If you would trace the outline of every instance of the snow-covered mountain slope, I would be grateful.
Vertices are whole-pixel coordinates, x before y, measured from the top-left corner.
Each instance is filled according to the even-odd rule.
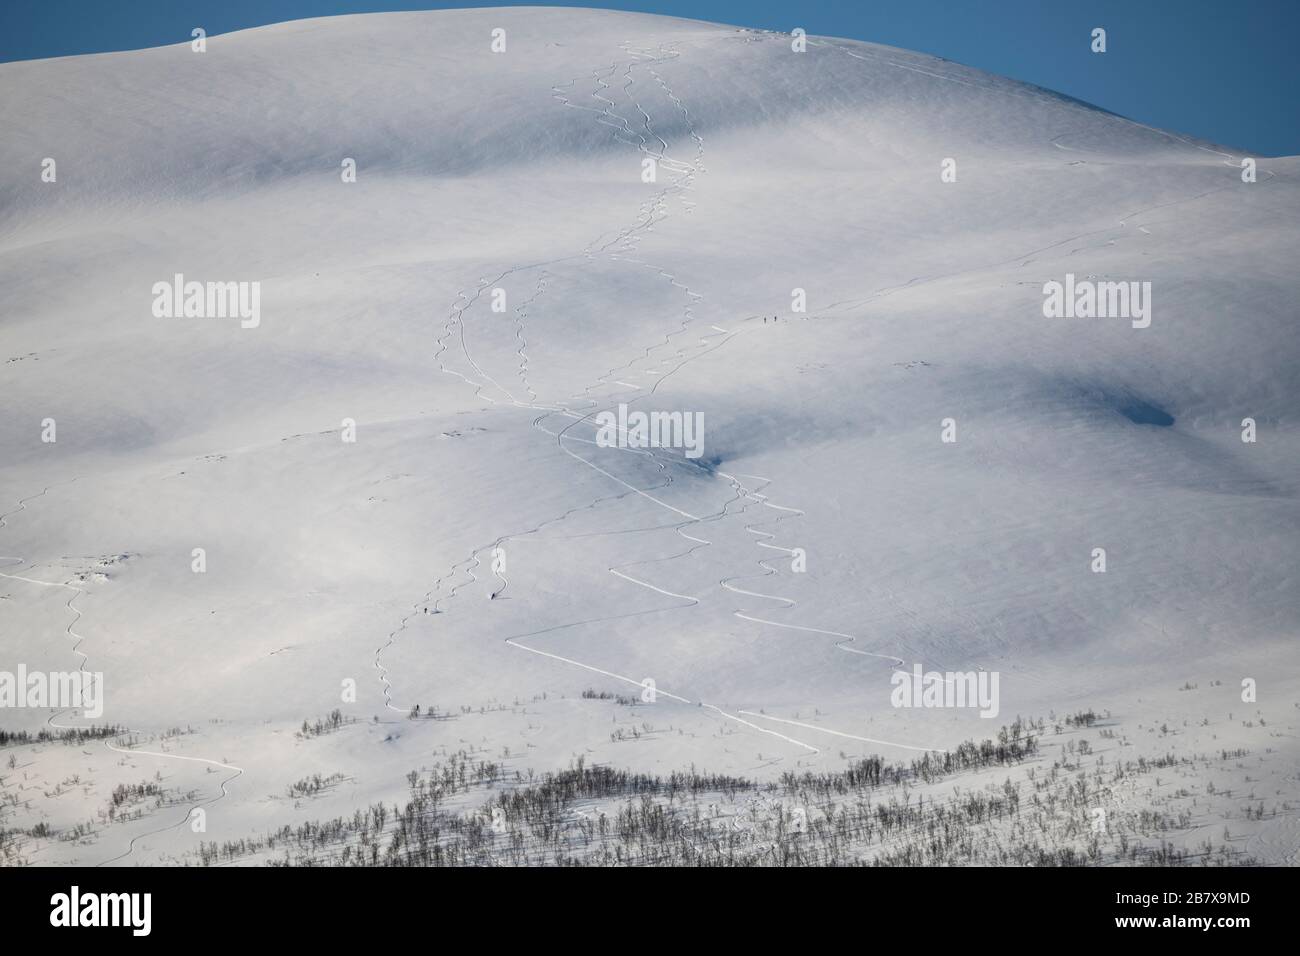
[[[523,770],[562,767],[573,758],[663,772],[693,765],[763,777],[877,750],[899,759],[994,732],[1003,721],[1090,706],[1110,709],[1134,735],[1180,720],[1172,749],[1274,748],[1291,771],[1271,789],[1295,797],[1300,552],[1297,158],[1259,159],[1255,182],[1243,182],[1241,151],[1146,127],[1058,95],[901,49],[815,36],[797,53],[789,36],[629,13],[517,8],[305,20],[152,50],[0,65],[0,514],[0,668],[103,673],[104,718],[139,735],[78,748],[33,748],[3,781],[27,816],[63,829],[93,818],[113,785],[163,774],[183,800],[83,840],[27,847],[33,860],[178,859],[201,838],[177,823],[203,804],[211,840],[389,797],[432,755],[469,747]],[[893,672],[919,662],[927,669],[999,673],[999,714],[892,706]],[[703,415],[703,454],[598,446],[592,416],[618,407]],[[1044,283],[1149,282],[1150,318],[1046,318]],[[258,319],[157,316],[155,284],[185,281],[261,283]],[[310,773],[342,773],[348,782],[305,810],[276,794]],[[0,710],[0,730],[89,724],[78,712]],[[359,723],[307,742],[293,732],[337,707]],[[658,697],[642,708],[580,697],[586,689],[640,698],[649,677]],[[58,801],[36,795],[75,774],[84,790]],[[1294,826],[1268,853],[1295,854]],[[415,704],[450,718],[408,721]]]

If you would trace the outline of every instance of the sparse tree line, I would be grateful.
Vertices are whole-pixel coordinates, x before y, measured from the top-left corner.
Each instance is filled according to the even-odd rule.
[[[119,808],[124,804],[129,802],[134,803],[149,797],[161,797],[162,791],[156,782],[145,781],[135,785],[120,784],[115,786],[111,794],[111,808]]]
[[[201,844],[195,861],[208,866],[248,857],[281,866],[641,865],[715,866],[942,865],[1173,865],[1250,863],[1225,840],[1192,848],[1176,845],[1167,835],[1191,830],[1194,820],[1188,807],[1163,811],[1149,804],[1133,809],[1122,793],[1150,787],[1153,774],[1170,772],[1196,780],[1200,766],[1244,757],[1244,749],[1193,756],[1110,760],[1073,736],[1061,742],[1051,763],[1041,749],[1047,723],[1019,718],[995,737],[898,763],[874,755],[850,762],[840,771],[784,775],[775,784],[690,769],[660,777],[577,761],[565,770],[538,775],[515,772],[462,750],[444,757],[429,771],[408,773],[409,797],[404,806],[377,803],[346,816],[282,827],[260,837]],[[46,832],[0,831],[0,861],[15,862],[20,838],[82,839],[71,830],[54,835]],[[345,777],[315,774],[287,787],[290,798],[313,797]],[[149,783],[115,788],[114,807],[160,793]],[[337,710],[303,735],[332,732],[346,722]],[[1063,719],[1072,728],[1091,726],[1098,718],[1090,710]],[[1026,765],[1016,781],[990,779],[990,771]],[[1255,821],[1270,813],[1263,801],[1252,801],[1243,816]],[[1103,833],[1092,826],[1097,808],[1107,808],[1109,819]],[[1185,801],[1194,795],[1184,786],[1172,795]]]
[[[612,700],[622,706],[636,706],[639,702],[637,698],[633,696],[622,695],[604,691],[599,692],[593,689],[589,688],[582,692],[582,699],[607,700]]]
[[[1046,765],[1039,744],[1046,723],[1018,718],[993,740],[967,741],[952,750],[897,764],[876,756],[856,760],[838,772],[786,774],[774,785],[691,770],[661,777],[577,761],[567,770],[537,776],[505,773],[499,765],[458,752],[426,774],[409,773],[410,797],[404,807],[375,804],[348,817],[284,827],[264,837],[203,845],[198,858],[205,866],[254,855],[278,866],[448,866],[517,865],[838,866],[1032,865],[1036,866],[1229,864],[1252,862],[1224,844],[1183,848],[1165,835],[1193,827],[1191,811],[1126,810],[1115,788],[1136,786],[1161,769],[1194,774],[1197,762],[1212,759],[1163,757],[1109,762],[1075,740],[1061,746],[1062,758]],[[1033,761],[1019,782],[962,779]],[[1089,710],[1064,719],[1072,727],[1089,727],[1099,718]],[[1097,807],[1109,807],[1107,832],[1096,832],[1092,824]],[[494,797],[476,811],[469,802],[473,794],[496,790]],[[935,797],[933,783],[952,780],[951,796]],[[1261,804],[1249,808],[1250,819],[1264,812]]]
[[[1095,722],[1100,719],[1097,714],[1090,709],[1083,711],[1079,711],[1065,718],[1065,722],[1067,726],[1079,728],[1079,727],[1088,728],[1092,727]]]
[[[75,745],[94,740],[122,736],[128,732],[125,728],[115,725],[105,725],[82,728],[52,729],[42,729],[34,734],[24,731],[7,731],[0,729],[0,748],[11,746],[20,746],[32,744],[42,744],[56,742],[68,745]]]
[[[325,735],[336,731],[346,724],[356,723],[356,718],[344,716],[340,709],[335,708],[326,718],[318,719],[313,723],[305,720],[297,734],[300,738],[308,739]]]
[[[345,775],[337,773],[326,776],[317,773],[301,779],[287,786],[287,795],[291,798],[312,797],[346,779]]]

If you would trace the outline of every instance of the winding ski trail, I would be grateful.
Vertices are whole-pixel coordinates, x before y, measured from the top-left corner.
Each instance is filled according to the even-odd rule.
[[[214,803],[228,796],[230,783],[245,772],[243,768],[202,757],[197,757],[118,746],[123,739],[139,733],[125,728],[120,735],[102,740],[104,747],[112,752],[124,755],[133,755],[203,764],[235,771],[232,775],[220,782],[220,794],[210,799],[187,803],[185,817],[173,824],[133,836],[123,852],[94,865],[105,866],[127,858],[133,853],[138,842],[144,838],[182,826],[192,818],[194,810]],[[74,606],[75,601],[87,592],[81,587],[64,582],[52,582],[0,571],[0,577],[42,587],[66,589],[74,592],[65,605],[75,616],[65,629],[65,633],[76,640],[71,649],[79,657],[78,668],[84,680],[90,680],[92,688],[96,676],[85,667],[90,657],[80,648],[87,638],[73,629],[83,616],[82,612]],[[46,486],[40,493],[18,499],[16,508],[0,515],[0,530],[8,526],[7,518],[27,510],[26,503],[45,496],[53,486]],[[57,722],[59,718],[71,712],[65,709],[52,714],[45,723],[52,728],[60,730],[85,730],[83,726]],[[0,560],[16,561],[20,566],[28,562],[23,557],[0,555]],[[77,477],[65,483],[75,482]]]
[[[633,223],[589,244],[581,253],[503,270],[493,278],[481,278],[473,293],[459,292],[436,343],[435,360],[443,372],[457,377],[473,388],[475,396],[493,405],[502,404],[541,412],[531,425],[555,437],[558,450],[623,488],[623,493],[586,503],[524,531],[505,534],[476,549],[449,569],[401,621],[377,650],[373,664],[380,674],[386,706],[400,712],[392,697],[392,684],[381,658],[419,612],[441,613],[461,588],[479,580],[473,571],[482,565],[482,553],[502,547],[507,541],[535,534],[607,499],[637,495],[683,520],[669,526],[691,546],[672,555],[609,566],[607,572],[623,581],[678,602],[664,608],[566,623],[506,638],[508,646],[641,687],[641,680],[523,643],[523,639],[568,628],[628,617],[690,609],[702,604],[698,596],[677,592],[628,573],[627,569],[680,559],[714,543],[684,530],[726,517],[733,502],[742,501],[742,512],[755,505],[779,512],[771,526],[804,512],[771,502],[761,491],[771,479],[716,472],[732,486],[734,496],[712,515],[698,516],[626,481],[570,448],[569,443],[596,445],[593,440],[570,434],[577,427],[588,424],[603,403],[592,393],[615,386],[636,391],[636,395],[619,395],[629,404],[650,397],[671,374],[739,334],[714,325],[693,349],[683,345],[645,374],[657,378],[650,389],[621,380],[696,322],[694,305],[704,298],[668,271],[634,255],[639,239],[665,218],[668,198],[688,192],[703,165],[704,143],[690,119],[688,109],[655,66],[681,55],[673,51],[635,50],[625,46],[623,50],[636,58],[622,70],[621,94],[642,118],[638,129],[617,111],[618,101],[606,95],[620,64],[589,74],[597,87],[590,95],[600,106],[586,106],[571,97],[577,78],[552,87],[552,95],[566,107],[594,113],[598,122],[612,128],[616,139],[651,157],[673,177],[669,184],[641,203]],[[524,352],[524,316],[545,290],[547,270],[578,259],[592,260],[599,255],[649,268],[688,298],[678,327],[625,364],[610,369],[574,397],[583,404],[576,410],[571,402],[540,402],[527,377],[529,365]],[[527,398],[519,397],[481,366],[470,352],[465,314],[485,292],[516,273],[534,269],[542,271],[533,294],[515,312],[518,365],[517,373]],[[694,162],[681,162],[668,155],[669,145],[653,128],[653,117],[632,94],[635,67],[644,67],[670,102],[681,112],[696,150]],[[902,665],[902,658],[848,647],[858,639],[851,634],[773,620],[733,609],[734,616],[747,622],[837,638],[834,646],[845,651]],[[821,752],[816,746],[743,718],[780,721],[751,711],[732,712],[702,700],[698,705],[720,716],[813,753]],[[668,486],[673,480],[667,466],[684,467],[708,474],[698,463],[641,449],[622,447],[618,450],[652,458]],[[745,596],[782,603],[787,610],[797,606],[793,599],[738,588],[732,582],[744,579],[736,574],[718,581],[723,589]],[[771,542],[777,535],[757,526],[770,522],[754,521],[744,527],[760,547],[789,554],[792,550]],[[448,367],[444,360],[454,337],[470,374]],[[804,723],[806,729],[875,743],[879,741]],[[555,414],[570,420],[558,433],[545,428],[544,422]],[[690,699],[659,687],[656,694],[686,705]],[[500,584],[491,597],[504,593],[509,580],[493,567]],[[758,578],[779,573],[762,559]],[[466,579],[452,585],[430,605],[430,597],[461,576]],[[759,488],[750,489],[741,478],[760,480]],[[684,210],[691,213],[693,205],[682,196]],[[899,744],[914,751],[930,749]]]

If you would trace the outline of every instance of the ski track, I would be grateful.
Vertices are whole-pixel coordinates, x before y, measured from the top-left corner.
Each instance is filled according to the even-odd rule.
[[[694,177],[703,167],[704,142],[691,122],[688,109],[654,66],[678,57],[678,52],[636,50],[624,44],[624,52],[637,58],[622,71],[621,94],[641,116],[640,128],[634,128],[617,110],[618,102],[605,94],[613,89],[607,81],[618,73],[619,64],[591,72],[596,88],[590,95],[600,108],[575,103],[569,94],[578,79],[551,87],[553,96],[564,106],[593,113],[600,124],[612,127],[614,138],[654,158],[658,167],[676,175],[666,187],[641,203],[635,220],[608,239],[597,237],[579,256],[591,261],[600,255],[648,268],[685,294],[687,301],[680,325],[626,364],[610,369],[576,396],[588,411],[581,415],[570,402],[540,403],[526,379],[523,322],[527,309],[544,291],[545,268],[579,258],[571,255],[535,265],[510,267],[491,279],[480,277],[474,293],[459,292],[437,341],[435,359],[443,372],[457,377],[474,388],[474,396],[492,405],[504,404],[543,412],[531,424],[556,438],[558,449],[626,489],[617,499],[635,493],[685,520],[669,527],[692,545],[683,552],[606,568],[609,574],[682,603],[654,611],[615,616],[619,618],[698,607],[700,598],[674,592],[626,573],[624,569],[682,558],[713,543],[687,534],[683,528],[726,517],[733,502],[743,500],[742,514],[754,503],[780,512],[771,525],[804,512],[776,504],[745,486],[740,477],[757,478],[765,488],[771,479],[717,473],[733,486],[734,495],[716,514],[698,517],[634,486],[571,450],[566,441],[596,445],[594,441],[567,434],[577,426],[588,423],[601,404],[591,392],[614,385],[642,392],[628,400],[628,405],[654,394],[662,382],[688,362],[722,345],[736,334],[716,326],[698,341],[709,348],[688,355],[686,345],[658,362],[658,368],[645,373],[659,378],[648,391],[618,378],[651,360],[654,352],[667,346],[695,322],[694,304],[703,298],[671,273],[633,255],[640,238],[668,215],[664,207],[670,195],[679,195],[688,214],[694,206],[682,195],[693,187]],[[533,295],[515,311],[520,377],[529,399],[521,400],[492,376],[470,355],[464,315],[487,288],[518,272],[535,268],[544,270]],[[696,148],[695,162],[685,163],[668,156],[668,143],[654,131],[651,114],[632,95],[634,67],[643,65],[668,100],[681,112]],[[477,549],[442,576],[376,651],[374,665],[380,672],[387,707],[394,710],[391,681],[380,659],[430,596],[462,570],[469,580],[451,588],[445,599],[450,601],[462,585],[478,581],[472,570],[481,565],[480,554],[515,538],[532,535],[576,512],[594,507],[602,498],[522,532],[504,535]],[[641,687],[643,681],[523,644],[520,639],[613,618],[605,618],[558,625],[505,639],[507,645]],[[836,637],[835,648],[903,665],[902,658],[847,647],[857,639],[850,634],[756,618],[737,609],[732,614],[749,622]],[[702,701],[698,705],[728,719],[816,754],[821,751],[812,745],[744,719],[740,714],[767,720],[780,720],[748,711],[732,713]],[[476,377],[448,368],[443,360],[455,335],[466,364]],[[726,590],[795,607],[794,600],[735,588],[730,582],[741,578],[733,576],[718,582]],[[665,478],[662,488],[673,482],[662,459],[651,451],[621,447],[620,451],[648,455]],[[542,423],[554,414],[572,419],[559,433],[546,429]],[[804,728],[868,742],[878,741],[804,723]],[[744,526],[747,533],[770,540],[776,534],[759,529],[756,522]],[[492,570],[502,585],[490,595],[493,599],[509,586],[504,573]],[[691,703],[688,699],[656,687],[656,693],[682,703]],[[688,460],[669,458],[668,463],[707,470]],[[761,578],[779,573],[760,559]],[[789,554],[791,550],[759,540],[756,545]],[[434,602],[432,613],[442,613],[441,597]],[[723,335],[723,341],[710,346],[709,339]],[[929,749],[907,745],[897,745],[914,750]],[[663,366],[677,363],[665,374]]]
[[[109,750],[118,754],[146,756],[162,759],[195,762],[235,771],[233,775],[221,781],[219,794],[211,799],[189,803],[184,817],[176,823],[132,837],[125,851],[94,866],[104,866],[126,858],[133,853],[137,843],[144,838],[180,827],[191,818],[195,809],[215,803],[229,794],[228,785],[245,772],[243,768],[206,758],[186,756],[117,746],[117,742],[141,732],[124,729],[122,733],[112,740],[105,738],[102,743]],[[72,629],[83,615],[73,604],[86,590],[65,582],[50,582],[4,572],[0,572],[0,577],[45,587],[68,589],[75,592],[64,606],[76,615],[64,632],[76,640],[71,650],[79,656],[78,668],[84,680],[90,680],[93,688],[94,675],[87,670],[88,655],[79,649],[86,638]],[[40,493],[17,499],[18,507],[0,515],[0,528],[7,527],[7,518],[27,510],[26,502],[45,496],[52,486],[47,486]],[[54,729],[73,730],[86,728],[56,722],[69,710],[60,710],[47,719],[46,724]],[[15,561],[20,565],[27,564],[26,558],[0,555],[0,560]],[[68,483],[76,482],[77,478],[72,478]]]
[[[122,853],[97,863],[94,867],[103,867],[122,860],[131,855],[140,841],[152,836],[179,828],[191,820],[195,810],[214,804],[229,795],[229,784],[245,773],[244,768],[207,758],[187,756],[163,752],[142,750],[134,747],[121,747],[116,744],[124,738],[139,733],[128,729],[113,740],[104,739],[104,746],[110,751],[127,756],[145,756],[159,759],[192,762],[234,771],[232,775],[219,782],[220,793],[210,799],[196,801],[186,805],[184,816],[176,822],[130,837],[127,848]],[[60,729],[79,729],[72,725],[56,723],[56,718],[67,712],[61,710],[46,721],[49,726]]]

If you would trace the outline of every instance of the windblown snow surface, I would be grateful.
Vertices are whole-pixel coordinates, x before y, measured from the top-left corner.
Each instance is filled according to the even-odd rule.
[[[1297,862],[1300,475],[1297,158],[1259,158],[1256,182],[1242,182],[1242,151],[1147,127],[1057,94],[913,52],[816,36],[798,53],[788,35],[627,13],[514,8],[340,17],[287,23],[163,48],[0,65],[0,514],[0,670],[101,672],[106,709],[96,722],[75,709],[0,709],[0,730],[32,733],[110,723],[126,731],[93,741],[12,743],[0,750],[0,819],[6,863],[198,863],[201,843],[239,840],[409,797],[408,779],[460,754],[504,768],[495,787],[461,796],[467,815],[528,776],[596,764],[659,775],[696,768],[770,784],[789,772],[831,773],[871,753],[900,764],[1041,717],[1040,752],[1020,765],[941,781],[932,793],[1034,785],[1048,775],[1097,781],[1113,834],[1145,810],[1169,821],[1154,840],[1272,863]],[[703,415],[703,454],[597,445],[593,415],[619,406]],[[894,707],[892,676],[922,668],[999,674],[998,716],[967,708]],[[1043,286],[1075,279],[1151,283],[1151,318],[1045,318]],[[190,280],[261,283],[261,319],[155,317],[153,285]],[[1168,768],[1112,781],[1110,768],[1168,756]],[[1084,847],[1092,821],[1081,804],[1067,830]],[[338,707],[344,722],[330,733],[301,732]],[[1058,727],[1065,715],[1093,709],[1093,728]],[[889,840],[858,847],[859,860],[889,850]],[[284,857],[266,846],[231,863]]]

